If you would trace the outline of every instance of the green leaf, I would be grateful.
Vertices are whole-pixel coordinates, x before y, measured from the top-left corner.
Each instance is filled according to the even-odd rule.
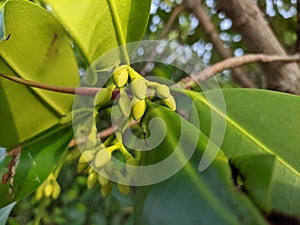
[[[177,174],[162,182],[150,186],[138,188],[136,212],[136,224],[143,224],[147,225],[162,224],[182,225],[199,224],[265,224],[263,217],[247,197],[246,195],[238,191],[234,186],[232,181],[230,168],[226,157],[220,152],[216,159],[209,168],[200,173],[198,169],[199,162],[208,142],[208,138],[193,125],[184,119],[180,122],[179,115],[169,110],[165,107],[150,105],[144,118],[143,123],[147,124],[155,117],[161,118],[165,123],[167,130],[167,135],[157,148],[143,154],[143,165],[154,164],[163,160],[171,154],[173,149],[178,148],[179,150],[176,156],[174,163],[181,163],[188,159],[186,153],[191,146],[188,142],[193,141],[193,137],[199,133],[199,140],[194,154],[191,159]],[[180,145],[178,140],[185,140]],[[164,173],[164,170],[160,170],[159,173]],[[162,133],[157,130],[156,133]]]
[[[300,97],[288,94],[260,90],[244,90],[235,89],[223,91],[227,109],[226,115],[215,105],[209,105],[207,101],[202,95],[192,92],[188,92],[193,99],[197,107],[202,131],[209,136],[211,127],[210,120],[211,111],[215,112],[220,118],[224,118],[227,122],[227,126],[223,143],[221,148],[228,158],[232,159],[232,163],[237,167],[244,182],[245,188],[249,193],[255,203],[264,211],[269,212],[274,210],[295,216],[299,216],[300,180],[300,157],[299,153],[300,139],[299,126],[300,128]],[[212,91],[208,93],[211,98],[217,97],[217,92]]]
[[[59,128],[47,133],[39,138],[38,137],[35,141],[23,146],[21,150],[21,154],[19,162],[17,166],[16,173],[14,177],[13,186],[13,199],[10,198],[12,197],[9,193],[9,184],[0,184],[0,207],[7,205],[13,201],[17,201],[23,198],[34,191],[47,177],[53,170],[57,164],[68,145],[73,135],[72,130],[69,126],[64,128]],[[0,163],[0,174],[1,176],[8,171],[5,167],[6,167],[11,159],[11,157],[6,157],[6,159]]]
[[[123,44],[122,38],[127,43],[140,40],[143,36],[148,20],[151,2],[150,0],[125,0],[121,1],[111,0],[60,0],[43,0],[46,4],[50,5],[52,9],[70,33],[81,49],[89,63],[91,63],[107,52]]]
[[[15,205],[17,203],[12,203],[10,204],[5,207],[0,209],[0,225],[5,225],[11,211]]]
[[[12,1],[5,2],[2,11],[0,29],[0,34],[2,33],[0,44],[0,72],[9,75],[18,76],[22,78],[52,85],[61,86],[72,86],[76,87],[79,81],[78,69],[72,48],[69,41],[68,35],[58,20],[44,9],[37,5],[28,1]],[[0,146],[10,148],[15,146],[22,142],[59,123],[60,119],[68,113],[71,109],[73,96],[65,94],[51,92],[35,88],[26,87],[0,78],[0,98],[1,102],[0,109]]]
[[[300,196],[300,189],[299,185],[294,185],[300,183],[299,177],[294,177],[288,176],[283,165],[278,161],[274,155],[260,154],[253,154],[241,156],[232,160],[233,165],[237,168],[239,175],[242,176],[243,186],[249,194],[262,209],[269,213],[273,210],[292,214],[295,216],[299,216],[299,212],[300,204],[299,200]],[[282,202],[283,199],[288,197],[289,201]]]

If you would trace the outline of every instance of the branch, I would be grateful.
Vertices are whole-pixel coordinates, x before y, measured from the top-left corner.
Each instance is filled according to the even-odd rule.
[[[241,66],[247,64],[257,62],[269,63],[272,62],[293,62],[300,61],[300,56],[299,54],[291,55],[277,55],[255,54],[248,54],[238,57],[233,57],[217,63],[197,73],[191,75],[191,76],[184,78],[175,85],[177,87],[189,88],[194,87],[198,84],[202,83],[208,79],[223,71],[223,70],[230,69]]]
[[[199,22],[207,35],[208,35],[210,40],[221,57],[224,59],[228,58],[233,57],[233,55],[230,49],[226,48],[224,42],[220,39],[219,34],[207,13],[202,3],[198,0],[185,0],[185,5],[195,14],[199,21]],[[246,73],[241,69],[237,68],[232,71],[233,73],[233,80],[241,86],[243,87],[250,88],[255,88],[256,86],[248,77]]]
[[[68,94],[75,94],[82,95],[93,96],[101,89],[99,88],[81,87],[77,88],[71,87],[67,87],[55,86],[37,82],[32,81],[28,80],[13,76],[2,74],[4,73],[0,73],[0,77],[10,80],[17,83],[37,88],[51,91],[56,92]]]
[[[268,23],[267,23],[255,1],[251,0],[216,0],[217,9],[225,13],[232,21],[236,30],[243,36],[243,42],[246,46],[249,52],[273,55],[287,55],[285,50],[275,35]],[[287,63],[283,64],[279,63],[271,63],[262,65],[268,89],[292,93],[296,94],[300,94],[300,71],[298,65],[295,63]]]
[[[195,87],[199,82],[201,83],[226,69],[230,69],[236,67],[246,64],[256,62],[262,62],[266,63],[273,62],[277,61],[286,62],[300,61],[300,55],[296,54],[291,56],[283,55],[276,55],[254,54],[250,54],[242,56],[229,58],[225,60],[215,64],[193,75],[187,77],[183,79],[173,86],[187,89],[188,88]],[[110,127],[98,133],[98,137],[102,139],[107,137],[113,134],[115,127]],[[74,138],[69,145],[70,148],[76,146],[76,142]],[[137,123],[140,121],[131,121],[129,127]]]
[[[291,62],[300,61],[300,54],[290,55],[292,56],[284,55],[276,55],[254,54],[249,54],[242,56],[229,58],[225,60],[215,64],[197,73],[183,79],[173,86],[177,87],[186,88],[190,88],[194,87],[199,83],[201,83],[226,69],[230,69],[236,67],[255,62],[261,62],[268,63],[277,61],[284,62]],[[10,76],[0,73],[0,77],[11,80],[11,81],[30,86],[47,90],[52,91],[71,94],[76,94],[87,95],[91,96],[96,94],[101,88],[88,88],[84,87],[78,88],[69,88],[49,85],[35,82],[12,76]],[[103,139],[113,134],[115,127],[110,127],[98,133],[99,138]],[[75,147],[76,143],[75,138],[69,143],[69,148]],[[139,122],[140,121],[131,121],[130,126]]]

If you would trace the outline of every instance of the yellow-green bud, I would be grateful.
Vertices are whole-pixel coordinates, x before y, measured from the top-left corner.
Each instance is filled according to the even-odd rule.
[[[118,105],[120,109],[120,110],[124,116],[128,117],[130,114],[131,101],[130,100],[125,91],[125,90],[120,89],[120,96],[119,100]]]
[[[87,150],[83,152],[79,159],[79,163],[85,163],[91,161],[94,157],[94,151],[92,150]]]
[[[157,84],[156,90],[157,96],[162,99],[167,99],[170,95],[170,90],[168,86],[167,85],[159,84],[158,86]]]
[[[138,79],[134,79],[131,83],[131,90],[134,96],[139,99],[144,99],[146,95],[147,89],[147,85],[145,83],[145,79],[143,78],[136,78]]]
[[[88,167],[88,164],[86,163],[78,163],[77,168],[77,172],[80,173],[84,172]]]
[[[48,183],[49,184],[46,184],[44,191],[44,196],[48,198],[50,197],[53,191],[53,186],[52,185]]]
[[[111,159],[111,153],[105,149],[104,149],[102,150],[101,150],[97,152],[95,157],[94,162],[95,167],[99,168],[105,166]]]
[[[124,87],[128,80],[128,74],[127,67],[125,66],[121,66],[119,67],[118,67],[114,70],[113,75],[113,80],[116,86],[120,88],[123,87]]]
[[[112,94],[112,90],[111,92],[108,88],[104,88],[102,89],[98,92],[97,93],[94,99],[94,106],[98,108],[101,108],[102,107],[110,101]]]
[[[97,180],[97,174],[94,172],[93,172],[89,174],[87,180],[87,185],[88,189],[91,189],[96,184]]]
[[[38,188],[36,191],[35,197],[38,201],[39,200],[42,198],[44,189],[44,185],[43,184],[39,187]]]
[[[101,186],[104,186],[108,184],[109,180],[104,177],[100,175],[98,175],[98,181]]]
[[[102,186],[101,187],[101,193],[103,197],[106,197],[111,191],[113,187],[113,184],[110,182],[109,181],[106,185]]]
[[[132,115],[133,119],[137,121],[137,120],[141,119],[141,118],[144,114],[146,110],[146,103],[145,99],[141,99],[143,100],[138,100],[133,103],[134,104],[132,108]]]
[[[176,109],[176,102],[173,96],[171,95],[166,99],[162,99],[163,103],[169,108],[173,111],[177,110]]]
[[[61,190],[61,188],[59,184],[57,184],[59,183],[55,181],[53,185],[53,189],[52,196],[53,199],[57,199],[59,197]]]
[[[126,164],[136,166],[140,165],[138,164],[140,163],[136,160],[138,159],[136,159],[132,157],[133,158],[128,158],[130,159],[126,160]]]
[[[128,195],[130,191],[130,187],[126,185],[120,184],[117,185],[117,186],[120,192],[125,195]]]
[[[90,149],[94,147],[98,144],[98,139],[96,131],[91,130],[91,132],[87,139],[86,140],[83,147],[87,148],[85,149]]]

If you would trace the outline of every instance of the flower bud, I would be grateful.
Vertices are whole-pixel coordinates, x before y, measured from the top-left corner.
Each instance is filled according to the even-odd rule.
[[[102,186],[101,187],[101,193],[103,197],[106,197],[111,191],[113,187],[113,184],[110,182],[109,181],[106,185]]]
[[[88,175],[87,181],[87,185],[88,189],[89,189],[93,188],[96,183],[97,179],[97,175],[94,171]]]
[[[163,84],[158,84],[160,85],[157,85],[156,89],[156,93],[159,98],[163,99],[167,99],[170,95],[170,90],[168,86]]]
[[[120,88],[123,87],[124,87],[128,80],[128,72],[126,67],[122,66],[121,66],[119,67],[118,67],[114,70],[113,75],[113,80],[116,86]]]
[[[104,177],[100,175],[98,175],[98,181],[101,186],[104,186],[108,184],[109,180]]]
[[[38,187],[37,191],[36,189],[35,198],[38,200],[40,200],[43,196],[44,185],[43,184],[39,187]]]
[[[98,108],[101,108],[102,107],[110,101],[112,94],[112,93],[108,88],[104,88],[97,92],[97,93],[94,99],[94,106]]]
[[[177,110],[176,109],[176,103],[174,98],[171,94],[167,99],[162,99],[162,102],[169,108],[173,111]]]
[[[94,158],[94,154],[93,150],[87,150],[83,152],[79,159],[79,163],[85,163],[90,161]]]
[[[53,185],[52,197],[53,199],[57,199],[59,197],[61,190],[61,188],[59,184],[57,184],[59,183],[55,181]]]
[[[125,195],[128,195],[130,191],[130,186],[124,185],[122,184],[118,184],[117,186],[120,192]]]
[[[119,100],[118,105],[120,109],[120,110],[124,116],[128,117],[130,114],[131,102],[125,91],[121,90],[120,92],[120,96]]]
[[[53,186],[52,185],[48,183],[49,184],[46,184],[44,191],[44,196],[48,198],[50,197],[53,191]]]
[[[140,119],[144,114],[146,110],[146,103],[145,99],[141,99],[143,100],[139,100],[135,101],[135,102],[131,110],[132,114],[132,116],[136,121]]]
[[[136,78],[138,79],[134,79],[131,83],[131,90],[134,96],[139,99],[144,99],[146,95],[147,89],[147,85],[145,83],[145,79],[143,78]]]
[[[77,168],[77,172],[80,173],[84,172],[88,167],[88,164],[86,163],[78,163]]]
[[[111,153],[109,152],[105,149],[104,149],[102,150],[101,150],[96,153],[96,158],[95,156],[94,163],[95,167],[99,168],[105,166],[111,159]]]

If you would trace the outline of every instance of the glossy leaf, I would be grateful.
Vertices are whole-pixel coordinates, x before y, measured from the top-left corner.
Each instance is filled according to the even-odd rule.
[[[226,157],[221,152],[207,171],[199,172],[198,168],[199,162],[209,139],[202,133],[200,133],[198,143],[192,158],[177,174],[166,180],[160,183],[138,189],[136,212],[136,224],[152,225],[157,224],[187,225],[196,224],[265,224],[264,220],[260,213],[246,196],[235,188],[231,179],[231,171]],[[160,117],[165,122],[167,129],[167,135],[161,144],[156,148],[144,154],[143,159],[143,165],[153,164],[160,161],[169,156],[176,145],[180,149],[177,155],[175,163],[182,163],[186,156],[187,148],[192,147],[187,144],[188,140],[193,141],[192,135],[198,135],[200,131],[185,119],[180,124],[179,115],[164,107],[152,107],[148,108],[145,119],[143,119],[146,124],[154,117]],[[179,139],[185,139],[184,143],[179,145]],[[165,173],[162,169],[159,173]]]
[[[14,201],[18,201],[34,191],[47,177],[57,164],[61,156],[64,152],[67,147],[69,142],[73,135],[72,130],[69,126],[64,128],[54,129],[54,130],[38,138],[34,141],[28,144],[23,146],[21,152],[20,160],[17,166],[16,173],[14,177],[13,188],[13,194],[14,196],[12,200],[9,192],[9,184],[0,184],[0,208]],[[6,157],[5,160],[0,163],[1,167],[0,172],[1,177],[8,171],[6,167],[10,161],[12,157]]]
[[[241,178],[243,187],[260,207],[268,213],[274,211],[292,215],[292,216],[299,217],[300,201],[300,177],[291,175],[287,168],[273,155],[259,154],[253,154],[249,155],[241,156],[232,160],[233,165],[237,168],[238,174]]]
[[[299,131],[300,123],[300,97],[288,94],[268,91],[256,90],[245,90],[234,89],[232,90],[223,90],[227,109],[226,115],[221,113],[217,106],[211,105],[210,107],[202,95],[191,92],[189,92],[197,107],[202,131],[208,136],[211,128],[209,120],[211,109],[221,117],[225,118],[227,122],[227,127],[223,143],[221,148],[228,158],[232,159],[232,163],[236,166],[244,180],[245,189],[248,191],[254,202],[267,212],[273,211],[277,211],[295,216],[299,216],[300,183],[300,156],[299,152],[300,140],[300,135]],[[210,94],[212,98],[215,94],[213,91]]]
[[[243,213],[253,207],[247,200],[251,199],[259,209],[269,213],[273,211],[294,216],[299,216],[299,195],[300,191],[299,172],[300,155],[297,154],[300,144],[299,130],[300,124],[300,97],[276,92],[266,91],[233,89],[235,90],[223,90],[227,111],[227,115],[215,105],[209,104],[207,100],[203,94],[187,91],[181,91],[189,94],[197,108],[197,113],[190,112],[189,120],[194,124],[195,118],[200,120],[201,130],[197,151],[190,162],[177,174],[164,182],[140,189],[138,203],[137,220],[147,224],[257,224],[263,221],[254,211],[247,214],[246,219],[257,219],[257,221],[244,221]],[[218,117],[226,120],[227,126],[221,150],[211,165],[201,173],[198,172],[198,165],[203,156],[203,150],[211,131],[211,112],[218,114]],[[166,144],[161,144],[156,150],[144,154],[144,164],[152,164],[162,160],[170,153],[167,149],[172,149],[178,141],[178,122],[174,121],[174,115],[164,116],[163,110],[154,112],[147,110],[147,117],[160,116],[169,126]],[[228,159],[235,166],[247,192],[243,195],[233,188],[233,184],[229,174],[230,170],[226,161]],[[204,95],[209,95],[211,99],[219,97],[219,91],[210,91]],[[190,127],[187,135],[198,133]],[[231,207],[235,208],[235,213],[230,213]],[[238,214],[240,221],[234,219]],[[216,208],[225,208],[218,212]],[[235,205],[234,201],[242,201]],[[183,146],[182,151],[186,151]],[[250,197],[245,200],[245,196]]]
[[[118,32],[117,24],[120,24],[122,34],[126,43],[140,40],[143,36],[148,20],[151,2],[150,0],[125,0],[121,1],[111,0],[59,0],[43,0],[45,3],[50,5],[52,9],[70,33],[79,46],[90,64],[100,56],[124,43],[120,42],[122,38]],[[114,18],[113,11],[115,5],[117,18],[119,19]]]
[[[0,44],[0,72],[9,75],[18,76],[22,78],[38,82],[60,86],[72,86],[76,87],[79,80],[78,70],[73,51],[68,39],[68,35],[62,26],[55,17],[39,6],[28,1],[16,1],[12,0],[6,2],[3,7],[0,28],[1,39]],[[0,78],[0,97],[1,101],[0,110],[0,146],[10,148],[59,123],[60,119],[70,111],[73,97],[69,95],[47,91],[35,88],[29,88]]]

